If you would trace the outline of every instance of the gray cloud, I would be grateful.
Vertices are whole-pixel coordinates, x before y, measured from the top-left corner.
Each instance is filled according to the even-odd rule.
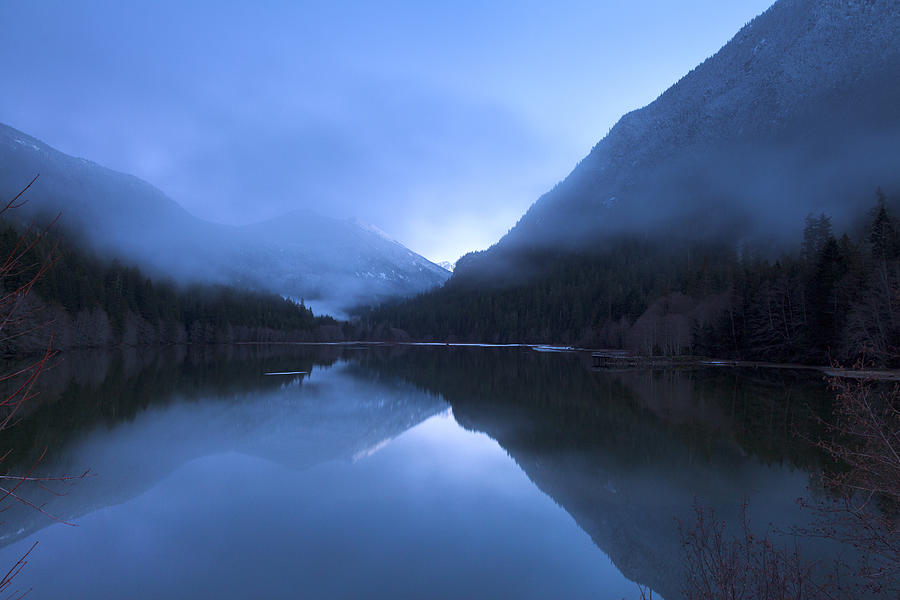
[[[755,0],[738,9],[707,0],[692,0],[679,5],[653,0],[631,8],[578,0],[554,7],[543,4],[300,2],[232,3],[163,1],[140,5],[108,1],[79,2],[10,0],[1,6],[0,119],[65,151],[147,179],[200,217],[232,223],[247,223],[301,207],[370,221],[432,259],[455,259],[461,252],[493,243],[540,194],[557,182],[624,111],[644,103],[727,40],[737,27],[766,6],[769,0]]]

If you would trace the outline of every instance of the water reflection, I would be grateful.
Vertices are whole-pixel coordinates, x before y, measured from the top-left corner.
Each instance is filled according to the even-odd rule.
[[[714,508],[721,517],[736,523],[741,503],[749,497],[757,529],[786,529],[807,523],[809,516],[797,507],[796,498],[809,495],[810,471],[818,467],[819,455],[802,438],[804,429],[811,438],[809,411],[824,410],[828,396],[822,379],[805,373],[708,369],[590,371],[583,356],[460,350],[451,356],[413,352],[398,360],[370,355],[359,364],[380,373],[389,372],[439,394],[450,403],[459,424],[486,433],[506,449],[532,481],[567,510],[628,578],[649,585],[668,598],[679,598],[681,570],[680,542],[675,519],[691,522],[694,499]],[[821,543],[806,549],[811,559],[832,557],[837,549]]]
[[[45,402],[12,432],[20,472],[46,447],[54,448],[49,458],[38,469],[44,473],[81,473],[86,465],[99,475],[71,489],[61,497],[37,488],[27,490],[29,497],[61,520],[72,521],[100,506],[121,503],[144,492],[180,466],[203,456],[231,452],[258,457],[298,470],[331,460],[357,458],[368,454],[402,432],[447,408],[444,402],[397,379],[367,381],[345,375],[347,365],[328,355],[315,362],[305,353],[280,353],[258,348],[236,355],[157,357],[138,370],[130,356],[107,357],[104,380],[84,383],[76,366],[93,356],[67,356],[49,375],[40,396]],[[8,543],[50,523],[43,515],[17,503],[5,513],[7,529],[0,543]],[[284,372],[284,364],[303,366],[305,373],[278,377],[265,376],[267,372]],[[60,383],[59,377],[69,377],[68,383]]]
[[[49,512],[79,521],[78,531],[56,526],[41,531],[42,555],[27,569],[38,582],[37,597],[54,597],[41,572],[71,572],[58,566],[98,552],[109,562],[92,584],[102,591],[109,582],[143,590],[137,597],[210,595],[242,598],[251,590],[233,572],[259,572],[249,579],[269,597],[294,597],[301,582],[312,597],[380,596],[387,597],[634,597],[636,588],[628,579],[648,584],[671,600],[679,596],[679,549],[674,517],[688,518],[695,495],[729,517],[749,493],[756,522],[785,527],[804,521],[793,500],[803,494],[818,458],[795,434],[827,397],[822,382],[802,374],[710,370],[592,372],[580,356],[518,349],[250,347],[201,351],[70,357],[43,382],[42,400],[14,432],[15,460],[24,466],[44,444],[55,452],[42,468],[51,472],[94,469],[100,476],[76,486],[66,498],[47,497]],[[49,522],[35,512],[18,508],[7,512],[2,544],[12,544],[0,557],[8,559]],[[150,574],[162,569],[167,590],[154,588]],[[114,557],[103,543],[125,544]],[[174,565],[166,557],[171,551],[185,555]]]

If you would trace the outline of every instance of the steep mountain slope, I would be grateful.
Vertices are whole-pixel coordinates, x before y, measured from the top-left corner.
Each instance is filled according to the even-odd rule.
[[[11,127],[0,125],[0,198],[10,198],[36,174],[41,176],[26,196],[27,204],[16,213],[21,219],[46,218],[61,213],[60,227],[81,239],[104,256],[112,256],[181,280],[225,283],[262,289],[293,297],[313,300],[316,309],[339,313],[356,304],[417,293],[442,283],[450,274],[369,226],[349,220],[330,219],[309,212],[295,213],[263,223],[239,227],[216,224],[195,217],[151,185],[135,177],[110,170],[89,161],[68,156]]]
[[[193,216],[153,186],[135,177],[107,169],[90,161],[65,155],[36,139],[0,123],[0,198],[6,200],[19,191],[36,174],[39,178],[24,197],[26,204],[11,216],[26,220],[60,214],[60,227],[82,238],[101,253],[114,252],[123,259],[135,258],[153,267],[167,266],[166,270],[177,274],[195,270],[208,263],[205,253],[182,253],[179,245],[190,238],[215,240],[221,233],[220,228]],[[174,246],[161,240],[178,242]]]
[[[727,233],[729,237],[794,234],[809,211],[826,211],[839,222],[863,198],[867,204],[879,184],[890,193],[900,189],[900,22],[900,4],[893,0],[780,0],[746,26],[716,54],[697,67],[648,106],[625,115],[564,180],[536,202],[503,240],[477,260],[465,260],[457,272],[503,260],[503,255],[518,248],[591,246],[613,233],[673,231],[688,222],[690,235]]]
[[[877,346],[880,364],[891,366],[900,346],[900,328],[879,328],[884,323],[900,323],[893,300],[900,291],[900,248],[897,244],[900,168],[900,5],[894,0],[780,0],[745,27],[728,44],[649,105],[624,116],[562,182],[536,202],[506,236],[488,250],[461,257],[448,284],[408,302],[380,307],[366,317],[376,337],[387,328],[402,329],[414,339],[577,344],[589,347],[624,348],[640,354],[702,354],[746,359],[824,364],[835,359],[850,364]]]

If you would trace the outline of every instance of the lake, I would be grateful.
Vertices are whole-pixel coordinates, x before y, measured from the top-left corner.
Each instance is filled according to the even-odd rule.
[[[180,348],[63,355],[41,379],[39,394],[16,427],[3,433],[9,470],[22,473],[47,449],[37,472],[56,475],[91,470],[95,475],[65,489],[62,497],[33,486],[22,493],[69,526],[9,500],[0,531],[0,565],[11,565],[38,541],[15,585],[33,598],[640,598],[638,582],[668,600],[679,598],[683,568],[677,518],[691,523],[695,500],[734,522],[746,497],[755,528],[787,530],[810,519],[794,500],[811,494],[821,457],[803,440],[808,412],[824,405],[829,393],[819,373],[721,368],[593,370],[589,354],[514,348],[343,345]],[[830,549],[809,545],[811,557],[829,556]]]

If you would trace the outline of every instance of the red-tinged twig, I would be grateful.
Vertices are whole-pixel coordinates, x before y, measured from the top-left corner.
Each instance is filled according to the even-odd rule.
[[[0,430],[6,429],[9,425],[15,415],[25,401],[34,397],[31,393],[37,379],[43,370],[50,358],[56,354],[52,346],[53,338],[51,333],[51,337],[47,347],[41,359],[34,363],[33,373],[11,394],[4,400],[4,405],[12,408],[9,412],[0,422]]]
[[[0,262],[0,341],[8,342],[51,326],[53,321],[33,322],[33,313],[26,301],[27,296],[59,259],[58,246],[55,242],[41,259],[40,247],[61,216],[57,216],[42,229],[30,225],[16,239],[12,249]],[[17,414],[23,405],[38,394],[33,390],[38,378],[48,367],[54,353],[52,328],[47,346],[38,360],[16,371],[0,376],[0,382],[11,381],[20,377],[25,377],[13,391],[0,399],[0,406],[5,414],[0,420],[0,432],[18,423]],[[15,500],[57,522],[73,525],[51,514],[19,492],[23,485],[29,484],[58,496],[65,495],[50,488],[48,484],[56,482],[62,485],[70,485],[91,475],[89,469],[79,476],[67,475],[54,477],[34,475],[34,471],[46,456],[47,448],[24,475],[0,475],[0,480],[11,485],[0,486],[0,504],[5,500]],[[28,562],[28,557],[36,546],[37,541],[12,567],[0,581],[0,592],[8,593],[12,581]],[[15,197],[0,207],[0,216],[25,204],[24,195],[38,179],[37,174]],[[30,593],[30,589],[22,593],[17,590],[7,596],[7,600],[23,598]],[[9,458],[11,449],[0,455],[0,463]],[[0,507],[0,513],[11,507],[7,504]]]
[[[32,483],[41,489],[57,497],[63,497],[68,495],[70,490],[62,491],[58,491],[51,488],[45,483],[57,483],[68,486],[73,486],[79,481],[95,475],[89,469],[80,475],[45,477],[0,476],[0,480],[6,480],[17,481],[21,483]]]
[[[7,490],[6,488],[0,487],[0,491],[5,493],[5,497],[9,497],[37,511],[52,520],[62,524],[75,527],[77,524],[66,521],[44,510],[43,505],[38,505],[23,497],[18,495],[12,490]]]
[[[27,558],[34,550],[38,543],[39,542],[34,542],[30,548],[10,569],[0,580],[0,592],[6,591],[12,581],[21,571],[27,563]],[[15,595],[17,591],[12,593]]]
[[[4,500],[9,496],[14,496],[14,492],[16,492],[20,486],[24,484],[28,477],[30,477],[33,472],[36,468],[43,460],[45,456],[47,451],[46,447],[45,447],[39,458],[36,460],[25,476],[22,477],[11,490],[7,492],[5,496],[0,497],[0,504]]]
[[[29,254],[44,240],[60,218],[60,213],[46,225],[39,229],[32,225],[28,226],[16,242],[13,248],[0,266],[0,271],[5,277],[16,276],[37,268],[38,270],[24,283],[0,297],[0,305],[21,294],[30,291],[34,285],[57,261],[56,252],[59,243],[55,242],[47,258],[37,263],[24,263]]]
[[[0,475],[0,480],[14,480],[26,482],[71,482],[85,479],[96,475],[92,473],[90,468],[83,473],[79,475],[75,475],[52,477],[34,477],[18,476]]]
[[[18,208],[24,205],[27,201],[27,200],[19,202],[20,200],[36,181],[40,176],[40,174],[36,174],[30,182],[0,209],[0,215],[2,215],[9,210]]]
[[[783,600],[790,597],[799,600],[842,600],[853,597],[834,584],[838,574],[835,566],[834,576],[817,576],[824,566],[819,562],[803,560],[797,540],[776,542],[769,530],[759,534],[754,533],[750,525],[747,501],[742,505],[740,529],[737,535],[727,535],[725,522],[717,520],[713,509],[700,505],[695,499],[695,521],[690,525],[677,521],[685,563],[685,570],[682,593],[687,600]]]

